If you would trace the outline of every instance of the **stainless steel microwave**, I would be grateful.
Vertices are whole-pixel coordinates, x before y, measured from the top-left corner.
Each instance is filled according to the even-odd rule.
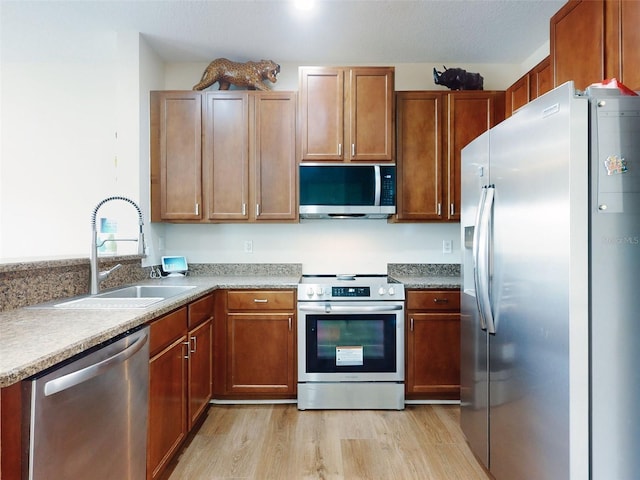
[[[300,203],[299,212],[301,218],[386,218],[396,213],[396,165],[380,164],[314,164],[299,164],[299,187]]]

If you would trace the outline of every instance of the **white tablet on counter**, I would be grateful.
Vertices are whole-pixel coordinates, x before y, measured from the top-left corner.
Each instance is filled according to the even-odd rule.
[[[188,265],[185,256],[161,256],[161,266],[163,271],[170,276],[180,276],[185,275],[188,270]]]

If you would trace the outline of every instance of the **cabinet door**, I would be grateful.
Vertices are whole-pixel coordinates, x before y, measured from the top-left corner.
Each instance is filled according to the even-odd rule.
[[[550,49],[554,74],[554,86],[558,86],[572,79],[577,89],[584,89],[592,83],[600,81],[606,77],[605,66],[605,39],[604,0],[569,0],[550,20]]]
[[[254,169],[253,181],[254,215],[257,221],[269,221],[298,220],[297,204],[296,131],[296,94],[292,92],[269,92],[256,95],[255,100],[254,128],[256,133],[250,137],[255,138],[252,162]]]
[[[443,109],[442,104],[445,97],[441,92],[397,92],[396,97],[397,119],[397,167],[398,175],[397,214],[396,219],[410,221],[437,220],[442,219],[442,195],[443,163],[442,140]]]
[[[499,122],[504,119],[505,106],[504,99],[504,92],[478,91],[448,93],[447,158],[447,210],[446,215],[448,220],[460,221],[460,185],[461,151],[464,147],[478,136]]]
[[[150,115],[151,121],[150,153],[151,157],[151,211],[153,221],[168,220],[199,220],[201,216],[200,208],[202,203],[201,178],[202,172],[201,139],[202,105],[200,92],[153,91],[151,95]]]
[[[302,161],[343,160],[344,132],[344,73],[342,69],[321,67],[323,68],[300,68],[300,127]]]
[[[295,394],[294,363],[294,314],[282,313],[265,314],[255,313],[230,313],[227,317],[227,394]]]
[[[553,89],[553,73],[551,65],[551,60],[549,56],[547,56],[531,70],[529,74],[530,80],[529,86],[530,90],[529,99],[532,100]]]
[[[249,98],[247,92],[207,92],[205,98],[205,113],[203,129],[203,146],[204,177],[206,205],[206,219],[215,221],[236,220],[247,220],[249,216],[249,106]]]
[[[25,416],[23,410],[27,409],[27,403],[22,400],[22,391],[23,386],[22,382],[18,382],[6,387],[0,388],[0,478],[15,479],[20,479],[23,468],[23,462],[27,464],[26,459],[23,459],[22,446],[23,437],[26,430],[23,432],[23,424]]]
[[[422,313],[408,311],[407,340],[407,381],[406,385],[407,395],[416,394],[436,399],[458,399],[460,386],[460,314],[448,313]]]
[[[530,100],[530,75],[526,74],[509,87],[506,92],[506,108],[505,117],[508,117],[519,108],[527,104]]]
[[[208,320],[189,332],[189,357],[188,400],[188,413],[189,423],[188,428],[191,429],[202,413],[206,411],[207,407],[212,396],[212,320]]]
[[[187,354],[187,336],[182,336],[152,358],[149,365],[149,403],[147,461],[147,479],[154,479],[159,477],[187,434]]]
[[[348,116],[349,135],[348,150],[344,155],[354,161],[393,161],[394,155],[394,68],[357,68],[349,70]]]
[[[636,0],[617,0],[605,2],[606,29],[606,78],[614,77],[618,79],[631,89],[635,91],[640,90],[640,2]]]

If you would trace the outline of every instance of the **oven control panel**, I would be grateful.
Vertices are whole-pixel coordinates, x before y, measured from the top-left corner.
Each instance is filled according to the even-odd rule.
[[[335,297],[367,297],[367,298],[371,296],[371,290],[369,286],[363,287],[357,287],[335,286],[331,288],[332,292],[332,296]]]
[[[368,286],[343,286],[321,285],[301,285],[298,289],[298,300],[315,301],[342,300],[404,300],[404,289],[402,284],[383,284]]]

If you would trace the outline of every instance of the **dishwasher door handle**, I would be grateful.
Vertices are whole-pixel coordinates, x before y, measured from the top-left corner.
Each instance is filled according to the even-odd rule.
[[[140,350],[146,343],[148,336],[146,333],[134,343],[118,353],[110,357],[99,362],[63,376],[49,381],[44,386],[44,396],[50,396],[85,382],[101,374],[116,365],[124,362]]]

